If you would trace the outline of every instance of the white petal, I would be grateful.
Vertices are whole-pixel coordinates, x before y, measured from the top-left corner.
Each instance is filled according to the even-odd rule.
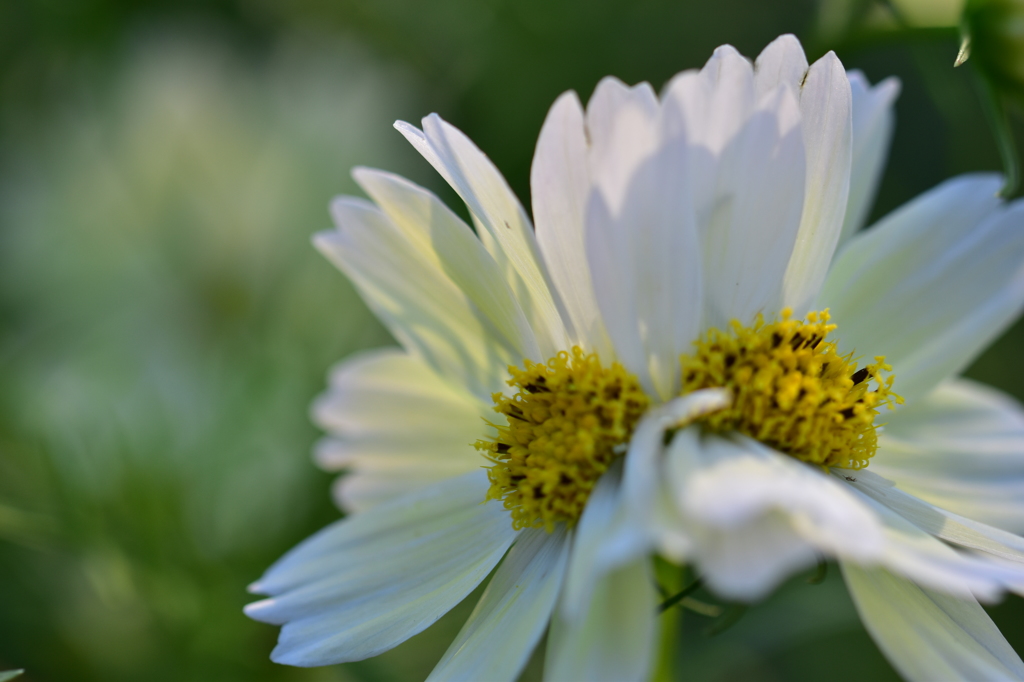
[[[567,619],[556,611],[549,636],[544,675],[544,679],[553,682],[584,679],[588,682],[639,682],[646,680],[652,666],[654,650],[658,640],[656,610],[657,600],[647,559],[642,559],[605,575],[596,587],[586,611],[577,618]],[[580,560],[574,555],[571,562]]]
[[[466,624],[428,678],[428,682],[463,680],[470,682],[486,679],[490,682],[515,681],[534,647],[546,629],[564,576],[572,536],[561,526],[550,534],[541,528],[523,531],[492,579]]]
[[[725,596],[746,601],[759,599],[793,571],[814,563],[816,555],[855,556],[864,559],[878,557],[882,549],[882,529],[874,513],[841,485],[815,469],[741,436],[737,442],[712,435],[701,440],[687,431],[677,434],[668,451],[668,472],[683,519],[694,542],[695,559],[713,590]]]
[[[475,218],[485,229],[490,237],[484,243],[498,262],[499,270],[509,275],[509,285],[516,293],[520,303],[536,334],[542,357],[546,358],[567,347],[567,338],[559,303],[554,295],[546,269],[539,255],[533,228],[523,208],[491,161],[459,130],[433,114],[422,120],[423,131],[399,120],[395,126],[450,184],[467,204]]]
[[[472,591],[501,558],[515,537],[506,511],[496,504],[480,504],[488,485],[482,470],[442,483],[366,512],[334,523],[297,546],[269,569],[250,590],[272,596],[247,606],[246,614],[257,620],[284,625],[272,657],[276,662],[301,666],[316,666],[368,658],[391,648],[428,627]]]
[[[649,410],[640,421],[631,438],[624,462],[623,479],[617,511],[612,521],[606,524],[601,549],[594,561],[593,571],[601,572],[649,552],[665,533],[671,534],[675,529],[666,526],[660,515],[663,510],[662,464],[666,432],[683,429],[701,417],[727,407],[733,400],[729,391],[722,389],[705,389],[692,392]]]
[[[465,439],[467,433],[481,432],[480,425],[484,417],[492,416],[489,406],[462,389],[444,381],[421,360],[396,348],[385,348],[355,354],[331,370],[328,390],[315,401],[312,408],[313,418],[317,425],[333,434],[358,439],[377,439],[389,442],[411,443],[457,437]],[[340,468],[349,462],[331,462],[324,460],[325,468]]]
[[[636,427],[622,464],[616,464],[601,478],[591,495],[577,530],[571,570],[563,605],[570,617],[579,614],[591,597],[593,586],[608,572],[649,554],[656,547],[668,543],[674,545],[678,555],[678,532],[671,500],[663,486],[661,476],[664,436],[669,430],[683,428],[702,416],[721,409],[729,404],[731,397],[727,390],[707,389],[693,392],[651,409]]]
[[[831,308],[842,348],[867,358],[883,354],[893,366],[896,377],[895,390],[910,401],[920,398],[941,381],[959,371],[1016,317],[1024,301],[1024,203],[1018,202],[1001,208],[995,195],[1001,181],[996,176],[966,176],[946,182],[884,219],[874,228],[854,237],[839,255],[817,305]]]
[[[785,278],[785,305],[791,307],[798,316],[804,313],[817,294],[824,280],[840,235],[845,213],[850,183],[852,135],[851,90],[844,68],[834,53],[829,52],[810,67],[803,81],[799,96],[803,123],[804,143],[807,153],[806,186],[801,224]]]
[[[619,511],[622,465],[616,461],[598,481],[591,493],[574,534],[572,553],[560,608],[569,619],[579,619],[593,596],[593,591],[601,572],[597,569],[598,555],[602,548],[605,538],[605,530],[613,521]]]
[[[1021,564],[1021,570],[1024,570],[1024,538],[932,505],[894,487],[893,483],[870,471],[850,472],[834,469],[833,473],[842,477],[854,487],[913,523],[923,530],[950,543],[1001,557]]]
[[[424,487],[445,479],[460,475],[479,466],[479,461],[476,466],[468,468],[445,465],[426,467],[410,467],[406,470],[394,471],[383,471],[376,467],[364,467],[339,476],[331,486],[331,493],[336,505],[341,509],[351,513],[360,513],[409,494]],[[400,467],[399,460],[396,458],[388,462]],[[368,456],[372,453],[360,452],[359,454]]]
[[[705,325],[724,329],[733,318],[750,323],[759,311],[774,315],[782,306],[784,277],[800,224],[805,185],[805,152],[798,104],[789,86],[784,84],[765,95],[742,128],[714,161],[696,173],[718,178],[712,195],[696,198],[704,251]],[[700,150],[709,161],[712,157],[709,150]]]
[[[648,364],[648,356],[638,322],[638,289],[633,270],[633,252],[630,236],[617,228],[608,208],[599,193],[594,192],[588,205],[585,234],[585,247],[590,271],[600,275],[593,279],[595,295],[610,338],[614,348],[614,358],[637,376],[646,392],[654,393],[653,383]]]
[[[422,254],[374,205],[359,199],[341,196],[332,203],[332,211],[339,229],[317,234],[313,240],[317,248],[348,275],[370,307],[406,349],[422,358],[449,381],[465,386],[481,400],[488,401],[493,392],[502,390],[508,364],[520,364],[522,359],[468,297],[436,264]]]
[[[695,560],[708,587],[720,596],[733,601],[755,602],[763,598],[788,577],[813,565],[819,556],[810,542],[795,532],[787,515],[779,510],[769,510],[741,526],[726,530],[688,525]]]
[[[606,162],[611,167],[634,167],[622,197],[617,196],[619,189],[610,180],[593,191],[587,208],[585,239],[591,272],[601,274],[593,278],[597,299],[620,361],[639,378],[647,391],[666,400],[679,392],[678,356],[691,345],[699,330],[701,277],[700,248],[692,205],[686,189],[689,169],[686,142],[680,137],[665,140],[638,164],[634,164],[638,137],[660,138],[665,120],[650,121],[638,106],[621,107],[609,133],[614,152]]]
[[[1024,410],[1014,399],[991,388],[963,379],[945,381],[915,405],[898,411],[889,418],[879,438],[879,449],[871,465],[873,471],[895,482],[901,489],[935,505],[972,519],[1017,533],[1024,533]]]
[[[913,682],[930,682],[934,680],[983,680],[1024,679],[1024,665],[980,605],[972,598],[957,598],[924,588],[882,569],[866,569],[844,562],[842,568],[846,582],[862,620],[877,644],[901,675]]]
[[[589,159],[592,181],[601,187],[607,201],[616,209],[621,204],[635,169],[657,148],[658,138],[654,124],[659,108],[657,99],[649,84],[643,83],[631,88],[612,77],[605,77],[598,85],[588,103],[585,118],[586,128],[590,144]]]
[[[498,272],[496,263],[470,228],[430,192],[396,175],[367,168],[355,168],[352,176],[388,217],[394,225],[406,235],[417,251],[435,262],[491,322],[495,328],[523,358],[539,358],[540,352],[534,334],[520,306],[508,285]]]
[[[788,84],[794,91],[798,91],[809,67],[805,54],[799,41],[793,34],[785,34],[777,38],[764,48],[755,61],[755,85],[756,95],[759,99],[782,84]]]
[[[748,118],[757,100],[754,89],[752,64],[729,45],[724,45],[717,48],[699,74],[699,80],[703,83],[707,95],[703,102],[696,98],[687,103],[685,95],[675,99],[683,108],[688,136],[694,143],[707,147],[713,154],[719,154],[736,135]],[[666,94],[666,100],[671,98],[674,89],[671,83]],[[678,77],[687,81],[686,72]],[[694,178],[699,183],[701,178]]]
[[[427,484],[479,468],[483,460],[472,444],[474,440],[491,435],[485,419],[493,420],[497,417],[491,408],[465,391],[444,381],[421,360],[398,349],[390,348],[359,353],[332,369],[329,388],[313,405],[313,420],[330,434],[318,443],[314,453],[317,463],[326,470],[351,469],[335,486],[335,496],[342,508],[351,511],[359,511]]]
[[[907,517],[869,495],[854,483],[850,483],[851,490],[867,506],[872,509],[884,525],[884,549],[876,561],[856,561],[866,565],[881,565],[924,586],[962,597],[973,596],[986,601],[998,599],[1006,589],[1020,589],[1024,584],[1024,566],[977,553],[957,551],[917,525]],[[968,533],[960,532],[959,536],[970,542],[982,536],[976,532],[972,538]],[[861,471],[856,477],[859,482],[867,472]],[[977,530],[963,526],[955,530]]]
[[[673,78],[665,88],[662,100],[667,131],[684,136],[691,148],[689,181],[700,232],[704,234],[709,231],[717,206],[716,202],[731,201],[734,188],[730,183],[731,177],[720,168],[725,149],[733,142],[747,121],[755,104],[753,73],[750,62],[729,45],[718,47],[701,71],[685,71]]]
[[[900,81],[893,76],[872,87],[861,71],[852,71],[847,74],[851,86],[852,130],[851,174],[849,195],[840,240],[844,241],[862,226],[870,209],[887,154],[894,121],[893,105],[900,89]],[[797,91],[809,68],[799,41],[793,35],[783,35],[772,42],[758,57],[755,63],[755,85],[759,97],[780,83],[788,83]]]
[[[588,149],[583,111],[575,92],[566,92],[556,101],[549,112],[539,136],[531,170],[531,193],[538,245],[565,306],[575,332],[575,341],[585,348],[596,350],[605,357],[610,357],[610,345],[595,297],[584,246],[584,211],[590,188],[590,174],[588,164]]]
[[[840,245],[864,225],[871,208],[887,157],[895,120],[894,103],[900,92],[900,81],[892,76],[872,87],[861,71],[850,71],[848,75],[852,93],[852,167],[849,196],[840,241]]]

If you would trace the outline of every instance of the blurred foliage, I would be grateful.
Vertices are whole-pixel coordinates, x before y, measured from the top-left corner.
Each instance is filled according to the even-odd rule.
[[[454,205],[453,195],[389,126],[397,117],[411,120],[435,110],[465,130],[495,160],[525,202],[534,141],[548,106],[563,89],[576,88],[585,99],[604,74],[660,85],[680,69],[699,66],[717,45],[728,41],[752,56],[779,33],[796,32],[815,55],[831,49],[875,80],[895,73],[904,81],[893,153],[876,209],[877,216],[954,173],[998,167],[999,159],[968,71],[952,69],[957,32],[930,14],[936,3],[786,0],[722,0],[718,2],[482,0],[81,0],[0,2],[0,586],[0,667],[25,667],[28,680],[422,680],[457,631],[474,598],[415,639],[372,661],[318,670],[294,670],[269,663],[276,630],[243,617],[245,586],[285,550],[338,515],[329,500],[330,477],[311,466],[308,453],[316,435],[305,414],[330,365],[355,349],[390,343],[347,282],[308,246],[310,233],[328,226],[325,204],[334,193],[356,191],[347,171],[355,163],[386,167],[437,189]],[[705,637],[706,618],[689,612],[683,620],[680,673],[698,680],[894,677],[861,626],[834,569],[822,585],[808,586],[800,575],[722,635]],[[1024,330],[1018,325],[974,366],[972,374],[1022,397],[1024,366],[1019,353]],[[1013,645],[1024,651],[1024,611],[1016,597],[992,611]],[[893,29],[893,6],[920,24],[911,32]],[[542,651],[523,677],[538,678]]]
[[[333,519],[326,491],[330,479],[312,468],[307,455],[313,434],[305,409],[330,364],[352,349],[388,340],[345,282],[309,247],[309,233],[325,225],[325,199],[339,188],[351,189],[346,167],[364,156],[393,154],[398,142],[373,124],[401,102],[402,76],[368,65],[359,52],[302,39],[284,40],[258,69],[243,65],[214,41],[153,39],[140,44],[108,79],[78,83],[94,97],[70,96],[33,135],[10,137],[0,206],[4,332],[0,340],[3,386],[0,532],[13,543],[0,556],[3,578],[3,659],[24,661],[32,679],[261,679],[290,673],[249,651],[268,651],[274,633],[241,617],[245,585],[301,535]]]
[[[971,0],[966,3],[963,19],[963,28],[970,38],[970,57],[978,67],[992,79],[1002,91],[1012,93],[1017,102],[1024,103],[1024,3],[1019,0]]]

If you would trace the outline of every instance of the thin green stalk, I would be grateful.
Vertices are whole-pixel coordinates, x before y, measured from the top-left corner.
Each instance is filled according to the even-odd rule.
[[[983,107],[995,140],[1004,167],[1005,177],[1005,183],[999,194],[1004,198],[1012,197],[1019,187],[1020,175],[1019,160],[1010,122],[1006,104],[986,76],[976,71],[975,73],[979,88],[979,92]]]
[[[654,561],[654,577],[664,591],[663,595],[674,595],[665,600],[658,607],[660,627],[657,656],[651,682],[676,682],[676,654],[679,647],[679,638],[683,617],[683,609],[666,607],[666,603],[673,600],[686,584],[688,571],[658,557]]]
[[[694,579],[691,583],[663,601],[658,608],[658,612],[662,613],[670,608],[679,604],[685,600],[685,598],[697,590],[702,586],[702,579]]]

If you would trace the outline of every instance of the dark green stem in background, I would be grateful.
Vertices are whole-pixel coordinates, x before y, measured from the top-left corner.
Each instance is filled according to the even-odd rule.
[[[1010,122],[1006,103],[986,76],[975,71],[976,80],[979,90],[979,94],[985,114],[994,137],[1003,164],[1005,175],[1005,183],[1000,192],[1001,197],[1008,198],[1014,195],[1019,187],[1020,175],[1020,164]]]

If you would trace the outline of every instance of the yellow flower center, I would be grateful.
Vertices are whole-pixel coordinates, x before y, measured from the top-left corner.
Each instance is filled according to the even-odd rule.
[[[511,513],[514,529],[545,528],[550,532],[559,521],[571,526],[578,520],[597,480],[623,452],[636,424],[650,404],[638,381],[618,363],[603,368],[596,353],[587,354],[577,346],[569,352],[562,352],[544,364],[525,361],[523,369],[511,367],[509,385],[518,389],[512,397],[499,393],[493,394],[494,410],[507,418],[508,426],[494,425],[498,433],[495,439],[477,441],[476,446],[492,463],[488,468],[490,487],[486,499],[500,499]]]
[[[760,314],[751,328],[733,320],[729,332],[711,328],[696,344],[695,354],[681,357],[683,393],[711,387],[728,387],[733,394],[732,406],[702,418],[703,427],[714,432],[738,431],[802,461],[828,467],[862,469],[877,449],[875,418],[881,407],[904,401],[892,391],[893,376],[883,377],[882,372],[892,372],[882,356],[875,357],[875,363],[858,368],[852,354],[838,355],[836,342],[826,338],[837,326],[829,323],[828,311],[807,314],[806,321],[790,319],[791,311],[783,310],[781,320],[766,324]]]

